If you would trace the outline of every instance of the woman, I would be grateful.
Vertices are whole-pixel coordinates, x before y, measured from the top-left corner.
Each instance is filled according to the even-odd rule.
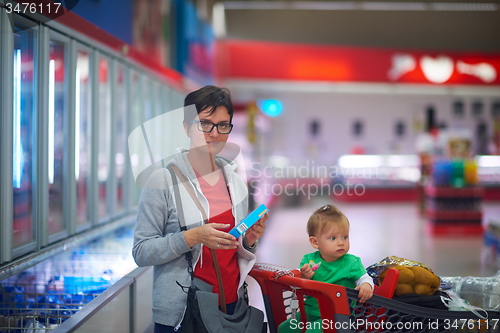
[[[156,170],[150,177],[143,191],[139,202],[137,220],[134,236],[133,256],[138,266],[154,266],[153,297],[153,320],[155,324],[155,332],[175,332],[179,327],[184,315],[187,295],[178,284],[188,287],[191,282],[184,253],[192,251],[195,277],[211,285],[217,294],[219,289],[210,249],[216,249],[225,291],[228,313],[232,312],[237,299],[242,296],[244,280],[255,262],[255,252],[258,239],[263,236],[267,214],[245,233],[244,237],[236,239],[227,232],[248,213],[248,191],[245,184],[235,171],[236,163],[216,155],[224,148],[232,128],[233,108],[228,90],[212,86],[206,86],[189,94],[185,99],[184,129],[190,140],[190,150],[181,150],[168,164],[176,166],[189,181],[184,185],[191,187],[208,215],[210,223],[204,224],[202,215],[183,185],[179,187],[187,230],[181,233],[172,185],[171,174],[165,169]]]

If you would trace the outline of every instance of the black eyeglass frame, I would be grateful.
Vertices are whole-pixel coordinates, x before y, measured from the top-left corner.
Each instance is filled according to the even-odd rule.
[[[198,125],[197,127],[199,131],[201,131],[205,133],[209,133],[214,129],[212,128],[216,127],[219,134],[230,134],[233,128],[233,124],[228,123],[224,123],[216,124],[211,122],[205,121],[192,120],[191,123],[197,123]],[[221,125],[229,126],[229,132],[225,133],[221,133],[219,129],[220,124]],[[200,126],[201,123],[210,124],[213,126],[208,130],[206,131],[201,129]]]

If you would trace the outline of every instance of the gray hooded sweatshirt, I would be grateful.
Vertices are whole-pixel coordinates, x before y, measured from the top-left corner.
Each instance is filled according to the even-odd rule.
[[[139,267],[154,266],[153,273],[153,321],[164,325],[178,327],[182,321],[186,307],[187,295],[176,282],[186,287],[190,285],[190,277],[187,270],[188,265],[185,256],[185,252],[192,251],[194,268],[200,257],[202,243],[189,248],[180,229],[170,171],[164,168],[154,172],[149,178],[143,190],[139,201],[137,219],[134,235],[134,243],[132,252],[134,259]],[[248,190],[245,183],[235,171],[236,163],[217,156],[217,161],[225,173],[232,203],[232,211],[236,224],[246,216],[248,207]],[[187,158],[187,150],[181,150],[168,164],[175,164],[189,181],[186,185],[192,187],[209,217],[210,213],[208,202],[202,191],[196,176]],[[179,188],[187,229],[199,226],[203,223],[202,215],[187,191],[179,180]],[[237,250],[238,262],[240,272],[239,293],[241,298],[242,286],[247,275],[254,265],[256,258],[254,254],[255,249],[250,250],[244,247],[240,236],[240,245]]]

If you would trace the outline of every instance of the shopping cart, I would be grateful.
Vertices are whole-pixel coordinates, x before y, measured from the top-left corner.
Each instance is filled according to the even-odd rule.
[[[500,313],[491,311],[483,312],[484,319],[469,311],[448,311],[421,307],[397,301],[392,298],[400,272],[390,268],[381,286],[375,286],[374,295],[370,300],[364,303],[358,303],[358,291],[340,286],[300,278],[300,274],[298,270],[270,264],[256,264],[250,274],[259,284],[263,295],[266,313],[271,333],[276,333],[279,324],[291,316],[293,310],[290,306],[294,299],[298,300],[300,312],[304,314],[304,296],[314,296],[318,301],[322,320],[319,327],[326,333],[333,332],[387,332],[428,333],[437,332],[456,333],[500,332]],[[304,332],[310,327],[307,322],[295,326]]]

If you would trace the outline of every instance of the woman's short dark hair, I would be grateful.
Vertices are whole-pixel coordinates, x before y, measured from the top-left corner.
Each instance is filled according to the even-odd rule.
[[[217,107],[222,106],[226,107],[230,116],[230,121],[231,123],[234,111],[229,90],[226,88],[222,88],[210,85],[209,85],[189,93],[184,100],[184,106],[195,105],[197,114],[191,114],[194,112],[188,112],[190,108],[184,108],[184,123],[187,124],[195,119],[196,115],[203,111],[209,111],[211,115],[216,109]]]

